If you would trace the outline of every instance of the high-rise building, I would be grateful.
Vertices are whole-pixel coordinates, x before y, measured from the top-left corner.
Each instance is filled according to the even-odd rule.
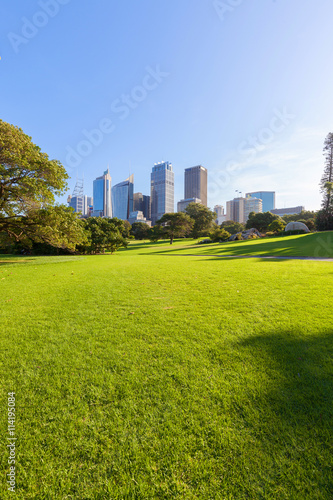
[[[256,192],[246,193],[246,198],[250,197],[254,198],[258,198],[262,200],[262,212],[267,212],[272,210],[275,209],[275,192],[271,191],[259,191],[261,192]]]
[[[227,216],[227,220],[231,220],[237,222],[243,223],[245,222],[244,217],[244,206],[245,198],[239,197],[227,202],[226,204]]]
[[[101,177],[96,178],[93,182],[93,209],[92,216],[112,217],[111,191],[111,177],[108,168]]]
[[[134,176],[133,174],[124,181],[115,185],[112,189],[112,210],[113,216],[123,220],[128,220],[130,214],[133,210],[133,203],[134,181]]]
[[[190,203],[201,203],[201,200],[197,198],[191,198],[187,199],[181,200],[177,203],[177,212],[184,212],[187,207]]]
[[[247,221],[250,213],[252,212],[259,213],[263,212],[262,207],[263,204],[261,199],[252,197],[248,197],[245,199],[244,208],[244,220]]]
[[[154,225],[158,219],[162,217],[166,213],[174,213],[174,174],[171,162],[161,162],[154,165],[151,175],[151,214],[152,224]]]
[[[75,187],[73,191],[73,194],[68,196],[67,200],[69,207],[72,207],[76,213],[81,213],[82,217],[88,215],[89,209],[92,203],[92,197],[87,197],[84,193],[84,183],[83,179],[77,179]]]
[[[216,219],[215,220],[216,224],[220,225],[225,221],[227,220],[226,215],[224,212],[224,207],[221,205],[215,205],[214,207],[214,211],[216,215]]]
[[[203,205],[207,206],[207,169],[200,165],[194,167],[186,168],[184,176],[184,199],[195,198],[200,199]]]
[[[138,192],[139,193],[134,193],[133,198],[133,211],[141,211],[146,219],[149,220],[151,219],[151,207],[150,196],[144,195],[142,193]]]
[[[227,202],[227,213],[226,220],[230,220],[241,223],[246,223],[250,212],[254,212],[257,213],[262,212],[262,200],[260,199],[248,197],[247,198],[239,197]]]

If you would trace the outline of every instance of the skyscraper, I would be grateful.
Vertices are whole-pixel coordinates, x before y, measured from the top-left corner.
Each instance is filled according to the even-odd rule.
[[[263,191],[259,192],[254,192],[246,193],[246,198],[249,197],[254,198],[258,198],[262,200],[262,212],[266,212],[270,211],[275,208],[275,192],[271,191]]]
[[[156,163],[152,170],[151,177],[151,216],[153,224],[166,213],[174,213],[174,174],[171,162]]]
[[[134,176],[133,174],[124,181],[115,185],[112,189],[112,208],[113,216],[123,220],[128,220],[131,212],[133,212],[133,203],[134,181]]]
[[[93,209],[92,216],[112,217],[111,194],[111,177],[108,168],[101,177],[96,178],[93,182]]]
[[[141,194],[143,193],[137,192],[139,193],[134,193],[133,198],[133,211],[141,211],[146,219],[149,220],[151,219],[151,207],[150,196],[146,195]]]
[[[201,204],[207,206],[207,169],[200,165],[193,167],[185,169],[184,192],[184,199],[197,198],[201,200]]]
[[[92,197],[87,197],[84,193],[84,184],[83,179],[77,179],[75,187],[73,191],[73,194],[68,196],[67,201],[69,206],[73,208],[75,213],[81,213],[82,217],[88,215],[89,207],[92,203]]]

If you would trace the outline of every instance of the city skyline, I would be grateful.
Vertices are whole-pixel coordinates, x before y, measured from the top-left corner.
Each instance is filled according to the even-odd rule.
[[[330,23],[333,6],[329,0],[324,0],[315,6],[309,2],[236,2],[222,15],[213,0],[162,1],[144,0],[139,4],[131,0],[126,5],[118,2],[102,0],[95,4],[85,3],[79,5],[72,0],[57,2],[57,13],[51,16],[42,6],[46,1],[30,2],[19,0],[6,4],[6,15],[0,19],[3,36],[0,65],[3,77],[1,99],[2,119],[23,129],[42,150],[65,165],[70,176],[69,192],[73,191],[76,175],[84,176],[88,186],[110,164],[114,184],[122,182],[129,170],[137,177],[137,191],[149,194],[149,179],[145,174],[157,159],[169,158],[173,162],[175,174],[175,200],[183,200],[182,181],[184,168],[201,163],[209,169],[208,205],[212,206],[233,198],[235,190],[251,192],[257,189],[259,177],[261,189],[276,191],[276,207],[305,205],[310,210],[320,209],[321,200],[319,185],[323,164],[322,150],[326,134],[333,130],[333,104],[331,97],[333,70],[327,63],[333,36]],[[160,36],[163,30],[173,35],[166,37]],[[66,203],[67,193],[57,201]]]

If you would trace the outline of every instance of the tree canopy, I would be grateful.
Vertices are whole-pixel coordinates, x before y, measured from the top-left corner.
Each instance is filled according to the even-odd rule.
[[[246,224],[246,229],[256,228],[258,231],[263,232],[267,231],[270,224],[275,220],[283,220],[277,215],[273,214],[270,212],[266,212],[260,213],[250,212],[247,223]]]
[[[220,227],[226,231],[230,233],[230,235],[240,232],[244,231],[245,227],[245,225],[241,223],[230,220],[223,222]]]
[[[66,190],[68,175],[65,169],[59,161],[50,159],[20,128],[0,120],[0,231],[16,242],[21,241],[26,242],[31,241],[44,242],[60,248],[66,247],[72,250],[75,246],[75,233],[78,237],[77,242],[83,238],[76,220],[78,216],[65,206],[54,206],[55,196],[63,194]]]
[[[325,165],[323,174],[321,180],[320,187],[323,194],[322,208],[328,213],[333,213],[333,201],[332,197],[333,189],[333,133],[329,133],[325,139],[324,144],[323,152],[325,159]]]
[[[156,226],[160,227],[163,231],[164,235],[170,238],[170,244],[174,243],[173,242],[174,238],[187,236],[191,232],[194,223],[190,216],[182,212],[175,213],[166,213],[157,221]]]
[[[213,220],[216,218],[216,214],[204,205],[199,203],[192,202],[185,208],[185,213],[190,216],[193,221],[193,227],[191,233],[191,237],[196,238],[202,235],[208,234],[209,230],[211,229]]]

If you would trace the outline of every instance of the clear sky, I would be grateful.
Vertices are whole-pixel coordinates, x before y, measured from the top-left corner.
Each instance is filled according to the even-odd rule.
[[[244,194],[248,191],[276,190],[277,207],[304,205],[306,209],[314,210],[320,207],[319,181],[324,167],[322,152],[324,139],[333,129],[333,66],[332,62],[333,32],[333,0],[30,0],[2,0],[0,8],[1,119],[19,126],[52,158],[58,159],[66,166],[71,177],[69,187],[72,193],[77,175],[85,178],[85,194],[92,195],[92,181],[109,166],[113,185],[134,173],[135,190],[150,195],[150,172],[155,162],[166,160],[172,162],[175,173],[175,202],[183,197],[184,168],[201,164],[207,168],[209,177],[208,202],[211,207],[233,198],[237,189]]]

